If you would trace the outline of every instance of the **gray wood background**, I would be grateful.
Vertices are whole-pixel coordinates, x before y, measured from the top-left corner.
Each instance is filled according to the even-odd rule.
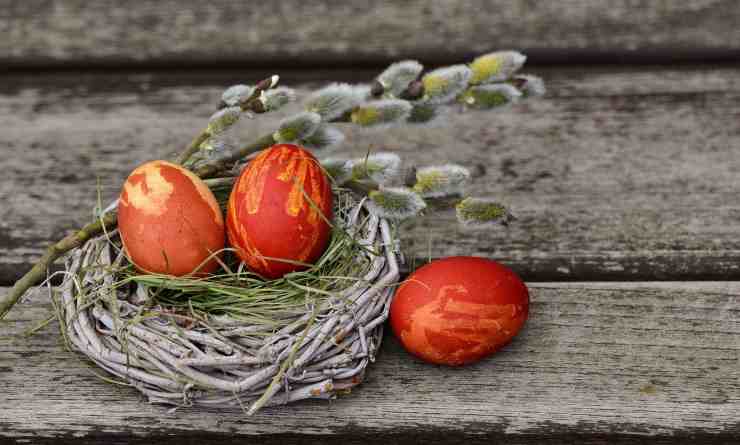
[[[461,57],[501,48],[515,47],[527,50],[542,61],[568,63],[573,57],[606,61],[661,59],[667,61],[679,58],[696,60],[735,57],[740,53],[740,9],[734,0],[571,0],[549,1],[521,0],[411,0],[394,2],[332,1],[261,1],[215,0],[211,1],[101,0],[93,2],[82,0],[1,0],[0,5],[0,60],[14,66],[124,65],[129,64],[167,66],[174,63],[209,67],[223,62],[245,66],[280,64],[284,67],[371,64],[403,57],[415,57],[442,62],[458,62]]]
[[[500,48],[524,48],[535,64],[526,69],[546,78],[549,95],[499,112],[453,116],[445,127],[358,134],[347,128],[348,143],[339,151],[362,155],[368,148],[393,150],[414,165],[457,162],[475,171],[472,193],[497,197],[510,205],[519,219],[510,229],[468,233],[455,226],[451,212],[435,213],[402,228],[410,269],[430,258],[458,254],[484,255],[510,265],[530,282],[534,312],[523,333],[503,352],[474,366],[453,370],[423,364],[408,356],[390,334],[364,385],[332,403],[310,402],[266,411],[251,419],[238,412],[171,411],[144,403],[134,390],[102,383],[92,367],[62,346],[55,321],[30,338],[21,334],[45,320],[51,310],[43,294],[35,294],[0,323],[0,443],[289,443],[462,443],[559,444],[648,443],[735,444],[740,442],[740,69],[740,5],[732,0],[670,1],[453,1],[363,2],[27,1],[0,1],[0,286],[9,286],[33,264],[47,244],[88,220],[99,190],[104,201],[115,196],[128,171],[141,162],[179,152],[211,114],[224,87],[277,72],[302,94],[330,80],[368,81],[393,58],[416,57],[431,65],[460,62],[477,53]],[[261,116],[238,129],[245,139],[273,129],[279,116]]]

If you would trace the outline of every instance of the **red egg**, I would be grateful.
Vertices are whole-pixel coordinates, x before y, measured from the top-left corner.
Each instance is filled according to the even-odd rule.
[[[150,161],[136,168],[127,179],[121,192],[118,210],[118,225],[125,250],[130,260],[143,272],[183,276],[195,272],[200,275],[212,272],[219,266],[215,257],[203,264],[212,254],[221,251],[225,245],[225,231],[222,213],[213,194],[204,182],[187,169],[165,161]]]
[[[472,363],[492,354],[510,341],[520,330],[528,317],[529,299],[528,290],[520,278],[508,268],[498,263],[487,259],[474,257],[450,257],[434,261],[418,269],[401,284],[394,296],[390,311],[390,322],[395,335],[409,352],[426,361],[437,364],[456,366]]]
[[[227,232],[230,243],[236,250],[239,257],[255,272],[266,278],[274,279],[306,267],[294,262],[313,263],[321,256],[329,239],[330,227],[326,221],[332,218],[332,193],[329,180],[312,154],[299,146],[287,144],[279,144],[266,149],[245,167],[234,186],[228,203],[227,222]]]

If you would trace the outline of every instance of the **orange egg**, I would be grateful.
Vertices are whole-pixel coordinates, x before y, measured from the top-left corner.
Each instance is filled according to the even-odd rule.
[[[236,250],[239,257],[255,272],[266,278],[274,279],[306,267],[295,263],[313,263],[321,256],[329,239],[330,227],[325,220],[331,220],[333,197],[329,180],[312,154],[299,146],[287,144],[279,144],[264,150],[244,168],[233,188],[229,199],[227,217],[227,232],[230,243]]]
[[[393,297],[390,313],[390,323],[395,334],[405,348],[414,355],[431,363],[457,366],[475,362],[493,353],[509,342],[520,330],[528,317],[529,301],[528,290],[522,281],[514,272],[502,265],[488,259],[472,257],[450,257],[434,261],[418,269],[403,282]]]
[[[118,207],[118,225],[125,250],[130,260],[143,272],[182,276],[196,272],[201,275],[214,271],[219,265],[214,257],[203,264],[213,253],[221,251],[225,245],[225,233],[223,217],[215,197],[204,182],[187,169],[165,161],[150,161],[133,170],[123,186]]]

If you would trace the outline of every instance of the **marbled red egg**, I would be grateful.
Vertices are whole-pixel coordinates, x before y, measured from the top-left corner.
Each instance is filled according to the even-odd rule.
[[[298,146],[289,144],[277,144],[263,151],[244,168],[233,188],[229,199],[226,225],[228,238],[241,260],[247,264],[251,270],[266,278],[274,279],[306,267],[296,263],[312,263],[318,259],[325,249],[330,235],[330,225],[326,222],[331,220],[333,199],[330,182],[314,156],[306,150]]]
[[[395,335],[409,352],[424,360],[432,363],[456,366],[472,363],[494,353],[511,340],[520,330],[528,317],[529,301],[528,290],[522,281],[513,271],[498,263],[487,259],[474,257],[450,257],[431,262],[412,273],[400,286],[394,296],[390,312],[390,322]]]
[[[123,185],[118,208],[118,225],[125,250],[130,260],[143,272],[182,276],[196,272],[199,276],[214,271],[219,263],[211,256],[225,248],[225,231],[222,213],[213,194],[204,182],[187,169],[172,163],[158,160],[145,163],[134,170]]]

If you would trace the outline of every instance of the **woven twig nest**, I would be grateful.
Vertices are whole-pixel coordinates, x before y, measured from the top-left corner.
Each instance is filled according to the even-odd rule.
[[[348,193],[338,193],[334,225],[348,234],[360,248],[355,250],[356,276],[344,281],[345,285],[317,295],[308,295],[300,310],[275,315],[267,333],[264,324],[253,324],[229,315],[184,313],[181,308],[170,307],[150,298],[158,289],[131,281],[122,286],[119,270],[128,263],[116,232],[93,239],[74,251],[68,258],[58,306],[64,332],[70,345],[112,375],[141,391],[151,402],[182,406],[242,407],[252,413],[266,405],[283,404],[310,398],[328,399],[362,381],[368,363],[373,361],[380,344],[394,286],[399,278],[397,246],[389,222],[370,213],[363,201],[359,202]]]

